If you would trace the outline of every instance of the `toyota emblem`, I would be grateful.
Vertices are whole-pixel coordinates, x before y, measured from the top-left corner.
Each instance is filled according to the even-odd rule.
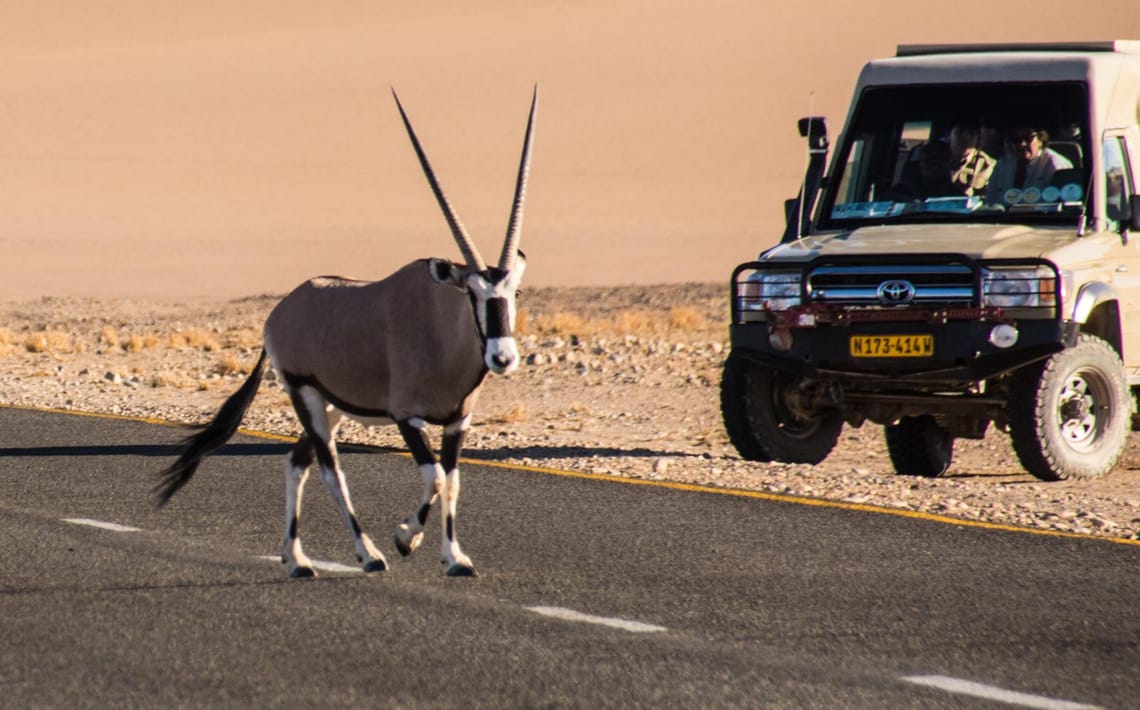
[[[915,288],[910,282],[903,280],[889,280],[881,283],[876,292],[877,297],[882,304],[887,305],[901,305],[909,303],[915,296]]]

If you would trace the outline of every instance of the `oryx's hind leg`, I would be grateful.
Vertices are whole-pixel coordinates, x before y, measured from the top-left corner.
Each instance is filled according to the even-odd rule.
[[[308,435],[302,434],[288,456],[285,472],[286,481],[285,522],[285,534],[282,557],[282,562],[288,565],[290,577],[311,577],[315,575],[311,560],[303,552],[299,536],[299,521],[301,512],[303,491],[315,453],[311,440]]]
[[[424,526],[431,508],[437,498],[442,498],[442,530],[441,555],[448,576],[474,576],[476,572],[472,562],[462,551],[457,540],[455,521],[459,491],[458,456],[470,417],[464,418],[445,427],[441,450],[441,461],[437,462],[423,428],[425,423],[418,418],[397,422],[398,427],[421,472],[424,484],[421,501],[416,513],[398,526],[395,538],[397,547],[402,555],[408,555],[422,543]]]
[[[339,463],[334,437],[341,418],[341,413],[331,407],[314,388],[303,386],[289,393],[305,433],[310,440],[322,479],[332,496],[346,524],[353,536],[356,554],[365,572],[379,572],[387,569],[386,559],[362,530],[353,507],[345,478]]]

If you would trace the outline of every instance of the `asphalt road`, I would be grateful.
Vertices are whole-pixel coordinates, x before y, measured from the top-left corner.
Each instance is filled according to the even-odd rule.
[[[878,513],[665,487],[585,479],[467,462],[459,518],[460,539],[481,572],[477,579],[445,579],[438,560],[438,519],[433,515],[426,543],[411,559],[399,560],[390,541],[394,526],[414,509],[420,477],[408,457],[360,449],[342,450],[342,460],[362,522],[393,566],[380,576],[328,570],[315,580],[287,580],[280,553],[284,443],[240,435],[211,459],[165,509],[156,510],[149,495],[155,473],[168,462],[180,429],[139,422],[0,408],[0,707],[299,707],[1012,707],[1140,707],[1140,545],[987,529]],[[309,481],[301,533],[310,557],[356,568],[351,541],[318,477]]]

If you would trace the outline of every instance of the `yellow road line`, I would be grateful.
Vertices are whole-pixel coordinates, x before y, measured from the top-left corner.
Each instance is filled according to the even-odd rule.
[[[462,457],[461,463],[610,483],[661,488],[681,491],[722,495],[810,506],[880,514],[959,526],[1053,537],[1102,541],[1125,545],[1140,546],[1140,540],[1034,528],[956,518],[948,516],[883,506],[828,500],[742,489],[665,481],[655,481],[500,462]],[[97,413],[55,408],[0,404],[0,408],[14,409],[137,422],[172,427],[186,427],[187,424],[147,417]],[[296,437],[241,428],[237,432],[248,436],[284,442],[294,442]],[[408,457],[410,453],[399,451],[388,452]]]

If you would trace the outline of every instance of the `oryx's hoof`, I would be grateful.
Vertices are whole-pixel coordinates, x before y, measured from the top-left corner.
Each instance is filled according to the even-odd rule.
[[[412,553],[413,549],[412,547],[402,541],[398,535],[394,537],[394,540],[396,548],[401,557],[407,557]]]
[[[307,578],[312,578],[317,576],[315,571],[312,567],[301,566],[290,570],[289,575],[290,578],[298,579]]]
[[[366,573],[376,573],[385,571],[389,568],[386,562],[383,558],[379,558],[370,560],[363,565],[363,571]]]
[[[403,557],[407,557],[419,547],[423,539],[423,532],[412,535],[405,541],[399,531],[394,537],[394,542],[398,552]]]
[[[445,573],[447,577],[475,577],[479,575],[473,566],[466,564],[456,563],[448,567]]]

